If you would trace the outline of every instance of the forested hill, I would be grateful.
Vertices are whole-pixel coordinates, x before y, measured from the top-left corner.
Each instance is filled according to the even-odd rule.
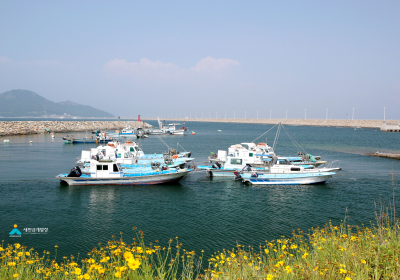
[[[65,115],[81,117],[114,117],[113,115],[104,111],[85,105],[81,105],[70,101],[55,103],[41,96],[34,92],[26,90],[12,90],[0,94],[0,117],[31,117],[54,116],[60,116]]]

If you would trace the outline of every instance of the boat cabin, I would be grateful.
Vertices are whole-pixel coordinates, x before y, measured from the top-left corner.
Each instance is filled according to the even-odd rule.
[[[95,160],[91,160],[90,163],[90,176],[93,178],[116,178],[123,177],[123,173],[120,164],[115,161],[109,160],[101,160],[97,161]]]

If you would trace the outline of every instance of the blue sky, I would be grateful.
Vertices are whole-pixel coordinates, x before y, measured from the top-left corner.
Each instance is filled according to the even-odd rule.
[[[269,118],[272,109],[272,118],[284,118],[288,109],[288,118],[303,118],[306,110],[308,118],[325,118],[327,109],[330,118],[349,119],[354,106],[357,119],[382,119],[385,105],[387,119],[400,119],[400,1],[165,1],[2,1],[0,3],[0,93],[13,89],[28,89],[56,102],[68,100],[93,106],[119,116],[154,115],[166,116],[185,115],[223,116],[241,118],[255,118],[258,110],[259,118]]]

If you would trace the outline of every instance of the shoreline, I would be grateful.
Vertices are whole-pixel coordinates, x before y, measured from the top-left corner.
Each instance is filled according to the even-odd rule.
[[[152,126],[142,121],[143,122],[133,121],[0,121],[0,136],[26,135],[46,133],[50,132],[55,133],[66,133],[83,131],[106,130],[119,130],[129,126],[134,127],[143,126],[143,124],[147,127]]]
[[[159,119],[168,121],[191,122],[209,122],[232,123],[238,123],[261,124],[267,124],[274,125],[280,122],[284,125],[313,126],[328,127],[344,127],[359,128],[380,129],[383,123],[383,120],[358,120],[324,119],[244,119],[222,118],[161,118]],[[400,120],[391,120],[385,122],[389,123],[400,123]],[[158,118],[142,118],[148,120],[156,121]]]

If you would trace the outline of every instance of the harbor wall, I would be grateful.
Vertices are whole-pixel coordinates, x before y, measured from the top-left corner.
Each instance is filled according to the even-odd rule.
[[[383,120],[353,120],[331,119],[325,120],[327,119],[243,119],[221,118],[177,118],[164,119],[167,121],[178,121],[182,123],[183,121],[188,122],[209,122],[232,123],[240,123],[263,124],[270,124],[274,125],[280,122],[284,125],[313,126],[330,127],[349,127],[356,128],[354,127],[378,129],[382,126]],[[153,118],[146,118],[146,120],[158,120]],[[394,120],[390,122],[400,122],[400,121],[394,121]]]
[[[144,122],[132,121],[0,121],[0,136],[21,135],[47,133],[47,129],[51,132],[58,133],[83,131],[106,130],[110,131],[115,130],[120,130],[128,126],[133,127],[137,127],[141,126],[144,127],[143,124],[147,127],[151,127],[152,126]]]

